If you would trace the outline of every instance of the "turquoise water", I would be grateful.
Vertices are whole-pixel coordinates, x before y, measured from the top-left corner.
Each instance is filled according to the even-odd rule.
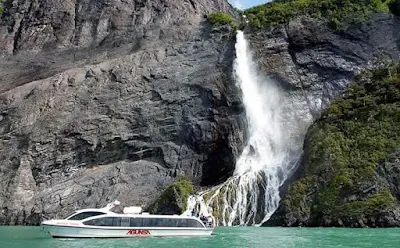
[[[164,248],[198,247],[202,248],[215,247],[237,248],[247,247],[278,248],[311,248],[322,247],[327,248],[334,247],[338,247],[342,248],[346,247],[400,248],[400,229],[352,229],[330,228],[267,228],[245,227],[223,227],[215,229],[215,235],[207,237],[152,237],[121,239],[53,239],[48,236],[37,227],[0,227],[0,247],[15,248],[34,248],[38,247],[43,248],[127,248],[125,247]]]

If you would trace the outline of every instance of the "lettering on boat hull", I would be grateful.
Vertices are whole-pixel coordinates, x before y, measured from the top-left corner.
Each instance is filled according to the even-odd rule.
[[[130,230],[125,234],[128,235],[136,235],[145,236],[150,235],[150,232],[147,230]]]

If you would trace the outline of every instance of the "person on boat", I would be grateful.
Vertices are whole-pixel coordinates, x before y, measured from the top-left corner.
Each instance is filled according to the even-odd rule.
[[[207,218],[204,214],[203,216],[203,212],[200,216],[200,220],[203,222],[206,222],[207,220]]]

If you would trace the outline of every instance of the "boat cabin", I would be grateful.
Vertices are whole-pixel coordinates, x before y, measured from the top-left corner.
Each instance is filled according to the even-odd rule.
[[[106,214],[108,213],[97,211],[86,211],[84,212],[75,212],[66,218],[66,220],[81,220],[92,217]]]
[[[203,223],[197,219],[192,217],[178,216],[168,217],[170,216],[156,215],[147,215],[145,214],[133,217],[129,216],[123,216],[124,214],[118,214],[111,212],[104,212],[96,210],[87,210],[85,211],[80,211],[73,214],[65,219],[68,220],[82,221],[83,224],[89,226],[101,226],[124,227],[180,227],[199,228],[203,228],[205,227]],[[116,215],[115,217],[111,216],[110,218],[110,214]],[[103,217],[101,215],[107,215]]]
[[[102,226],[125,227],[183,227],[200,228],[204,228],[203,223],[198,220],[191,218],[184,218],[186,217],[179,218],[157,217],[156,218],[152,217],[97,217],[99,218],[94,218],[83,222],[84,225],[91,226]]]

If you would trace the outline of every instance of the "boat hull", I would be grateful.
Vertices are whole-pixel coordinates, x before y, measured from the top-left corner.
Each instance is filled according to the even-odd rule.
[[[131,238],[135,237],[158,236],[204,236],[211,235],[214,229],[202,228],[123,228],[101,227],[77,227],[69,226],[47,225],[43,225],[43,229],[50,234],[53,238]]]

